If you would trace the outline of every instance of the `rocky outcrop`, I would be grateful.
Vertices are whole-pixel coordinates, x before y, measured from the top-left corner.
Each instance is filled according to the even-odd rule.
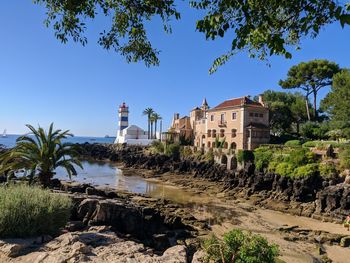
[[[0,246],[0,259],[9,262],[42,262],[40,263],[67,262],[75,263],[82,262],[123,262],[146,263],[188,263],[187,248],[183,245],[177,245],[168,249],[161,255],[155,254],[153,250],[146,247],[142,244],[119,237],[115,232],[111,231],[108,227],[103,226],[101,227],[91,227],[85,231],[64,233],[46,244],[37,247],[33,242],[32,247],[25,255],[13,258],[15,255],[1,255],[2,250]]]
[[[96,159],[107,159],[121,162],[127,167],[131,168],[152,170],[158,174],[169,172],[176,174],[187,174],[196,178],[200,178],[221,183],[227,191],[244,193],[248,197],[254,194],[259,194],[264,199],[277,200],[283,202],[297,202],[302,204],[296,210],[296,214],[311,216],[314,212],[319,215],[326,212],[326,217],[333,218],[339,221],[345,215],[350,213],[349,207],[350,201],[348,198],[347,191],[342,182],[339,178],[330,178],[326,179],[317,174],[309,176],[293,178],[285,177],[272,173],[256,173],[254,164],[248,163],[243,170],[237,171],[229,171],[224,167],[213,162],[199,161],[195,159],[189,159],[177,160],[167,156],[157,154],[153,155],[144,153],[143,148],[137,147],[122,147],[114,145],[92,144],[81,145],[83,156]]]

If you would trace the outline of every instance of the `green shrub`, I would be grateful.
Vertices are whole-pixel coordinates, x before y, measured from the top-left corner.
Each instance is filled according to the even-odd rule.
[[[258,171],[260,171],[268,167],[269,163],[272,159],[273,153],[273,151],[267,147],[260,147],[254,150],[254,160],[257,172]]]
[[[53,194],[48,190],[44,190],[38,187],[32,187],[25,185],[11,185],[8,187],[0,187],[0,236],[14,238],[35,236],[47,234],[48,235],[56,235],[61,228],[65,226],[70,216],[71,202],[70,198],[57,194]]]
[[[303,166],[297,167],[294,171],[292,177],[297,177],[310,176],[316,173],[318,170],[319,169],[318,164],[314,163],[312,164],[307,164]]]
[[[319,166],[320,175],[323,177],[332,177],[338,174],[338,172],[334,163],[321,163]]]
[[[315,154],[309,150],[305,148],[301,148],[299,149],[293,149],[290,153],[288,157],[286,157],[286,161],[296,167],[298,167],[306,164],[315,162]]]
[[[205,153],[204,158],[206,161],[214,161],[214,155],[213,150],[211,147],[208,152]]]
[[[302,145],[303,147],[312,148],[317,146],[318,142],[319,141],[308,141],[306,142]]]
[[[350,169],[350,147],[346,147],[348,148],[344,148],[339,154],[340,162],[340,166],[345,169]]]
[[[203,248],[206,253],[206,262],[224,263],[228,263],[233,262],[232,260],[234,257],[234,262],[238,262],[261,263],[272,263],[276,262],[274,257],[278,256],[278,247],[275,245],[270,245],[264,237],[244,232],[240,230],[232,230],[224,235],[223,240],[219,240],[217,237],[213,236],[205,241],[203,245]]]
[[[193,154],[193,153],[190,147],[184,146],[185,147],[181,147],[181,155],[183,158],[187,158],[192,156]]]
[[[160,141],[156,140],[152,142],[151,147],[151,152],[154,153],[164,153],[164,144]]]
[[[180,145],[178,144],[169,144],[171,145],[167,145],[165,150],[165,154],[174,158],[177,159],[180,157]]]
[[[290,147],[302,146],[301,145],[301,141],[299,140],[291,140],[287,141],[284,145]]]
[[[272,162],[269,162],[268,168],[268,172],[275,172],[276,170],[277,165],[281,162],[274,161],[270,161]]]
[[[254,153],[252,151],[248,150],[238,150],[237,157],[237,161],[240,163],[251,161],[252,163],[254,160]]]
[[[286,162],[281,162],[283,163],[278,163],[275,168],[275,172],[280,175],[283,176],[293,176],[293,173],[295,168],[296,167],[291,164]]]

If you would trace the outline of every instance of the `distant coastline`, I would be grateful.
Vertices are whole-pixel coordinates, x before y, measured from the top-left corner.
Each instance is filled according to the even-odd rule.
[[[73,143],[114,143],[115,137],[93,137],[77,136],[73,136],[75,137],[68,138],[66,141]],[[11,134],[7,134],[7,136],[5,137],[0,137],[0,145],[2,145],[6,147],[6,148],[10,148],[14,147],[16,143],[16,139],[22,135]]]

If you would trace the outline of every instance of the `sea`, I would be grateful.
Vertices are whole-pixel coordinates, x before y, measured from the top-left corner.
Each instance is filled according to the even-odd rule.
[[[64,140],[66,142],[83,144],[84,143],[113,143],[115,139],[115,137],[89,137],[77,136],[73,136],[75,137],[70,137]],[[17,138],[21,136],[22,135],[18,135],[10,134],[5,137],[1,137],[1,134],[0,137],[0,146],[2,146],[6,148],[11,148],[15,146]]]

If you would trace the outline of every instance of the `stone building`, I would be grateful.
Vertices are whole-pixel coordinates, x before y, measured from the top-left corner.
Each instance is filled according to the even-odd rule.
[[[178,134],[192,134],[193,138],[193,145],[199,147],[207,149],[210,148],[216,148],[220,144],[220,148],[233,150],[240,149],[251,150],[257,147],[261,144],[268,143],[270,138],[269,117],[269,110],[264,104],[262,96],[259,96],[259,101],[253,101],[248,96],[226,100],[213,108],[210,108],[205,98],[202,105],[193,109],[190,113],[190,117],[183,117],[182,123],[186,123],[186,125],[180,125],[180,121],[173,123],[171,128]],[[177,113],[176,120],[182,120]]]

